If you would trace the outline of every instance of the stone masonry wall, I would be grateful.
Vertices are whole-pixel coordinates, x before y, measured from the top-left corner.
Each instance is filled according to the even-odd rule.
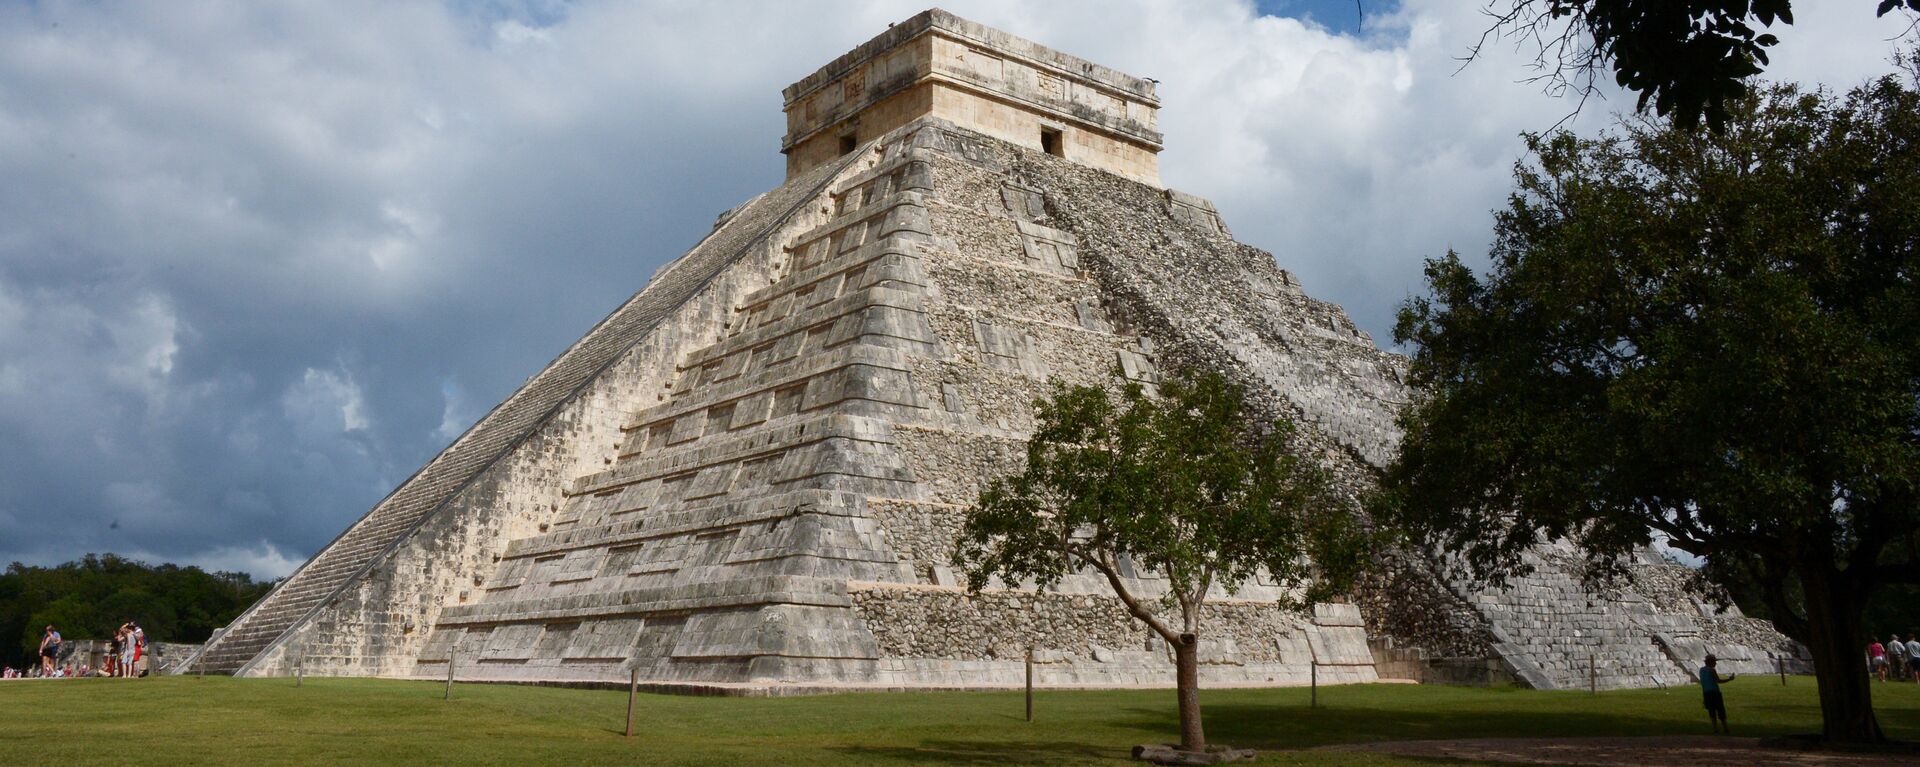
[[[1042,684],[1164,684],[1170,671],[1165,649],[1120,608],[1104,579],[1086,572],[1070,575],[1048,593],[1035,593],[1029,584],[987,591],[975,599],[956,589],[958,578],[947,565],[965,510],[988,480],[1019,469],[1035,400],[1055,382],[1115,386],[1129,378],[1151,381],[1156,372],[1150,341],[1115,323],[1110,298],[1082,269],[1075,234],[1054,228],[1036,190],[1011,179],[1005,165],[967,155],[947,126],[930,121],[914,140],[931,148],[929,214],[936,240],[922,255],[928,282],[926,317],[942,343],[943,356],[914,364],[914,388],[939,393],[940,412],[893,428],[893,442],[915,478],[917,498],[868,498],[865,507],[920,585],[849,587],[854,608],[874,634],[880,653],[880,681],[926,684],[1003,684],[1018,680],[1020,657],[1032,646],[1042,662]],[[1210,684],[1305,683],[1318,656],[1326,678],[1365,682],[1373,675],[1357,611],[1337,606],[1318,620],[1278,610],[1270,584],[1248,583],[1244,600],[1231,600],[1223,589],[1209,609],[1202,645]],[[1130,583],[1136,593],[1157,598],[1165,585],[1142,570]]]
[[[670,315],[547,419],[539,429],[477,478],[377,565],[253,663],[248,674],[287,675],[298,662],[311,674],[402,676],[410,674],[442,607],[468,602],[491,575],[507,543],[541,531],[557,511],[571,480],[611,464],[624,436],[621,427],[638,403],[662,400],[684,355],[724,330],[741,298],[770,280],[770,261],[785,256],[763,238],[777,221],[795,229],[813,225],[820,212],[788,209],[795,200],[764,196],[735,211],[693,253],[660,269],[648,289],[692,280],[700,287],[687,300],[676,300]],[[724,270],[688,260],[709,250],[750,249],[720,253]],[[822,183],[833,167],[794,182],[800,188]]]
[[[1248,385],[1256,408],[1303,424],[1305,440],[1355,498],[1362,494],[1396,449],[1400,436],[1392,417],[1408,396],[1403,380],[1405,360],[1380,350],[1336,306],[1310,298],[1268,253],[1236,243],[1210,204],[1198,198],[1138,185],[1048,156],[955,132],[949,146],[972,167],[998,169],[1039,199],[1038,220],[1075,238],[1077,265],[1097,283],[1115,326],[1142,337],[1142,346],[1162,366],[1217,370]],[[1771,634],[1747,622],[1702,617],[1694,601],[1663,603],[1627,588],[1598,593],[1583,583],[1563,558],[1543,554],[1538,572],[1502,591],[1471,593],[1434,575],[1419,589],[1412,582],[1437,571],[1415,552],[1387,552],[1382,555],[1397,562],[1360,595],[1372,627],[1436,656],[1498,655],[1522,681],[1539,686],[1585,686],[1588,666],[1597,666],[1603,685],[1652,685],[1685,677],[1684,666],[1716,640],[1722,656],[1745,657],[1750,646],[1724,643],[1736,629],[1755,631],[1754,643]],[[965,168],[954,173],[962,186],[970,183]]]

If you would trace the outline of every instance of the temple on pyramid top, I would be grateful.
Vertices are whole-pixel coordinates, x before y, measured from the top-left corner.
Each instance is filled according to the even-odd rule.
[[[1163,140],[1156,128],[1157,100],[1154,81],[1135,77],[933,8],[896,25],[783,90],[787,130],[782,142],[790,178],[849,153],[865,142],[922,117],[937,117],[960,127],[1159,187],[1157,156]]]

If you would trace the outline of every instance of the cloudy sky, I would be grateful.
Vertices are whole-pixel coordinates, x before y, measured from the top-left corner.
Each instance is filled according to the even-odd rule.
[[[542,0],[115,3],[0,2],[0,562],[54,563],[97,551],[280,576],[323,544],[704,233],[717,213],[782,180],[780,88],[925,5],[916,2],[562,2]],[[1161,83],[1164,181],[1216,201],[1240,239],[1269,250],[1315,294],[1342,304],[1377,338],[1386,340],[1394,307],[1419,285],[1420,260],[1452,248],[1481,252],[1525,130],[1547,129],[1573,107],[1540,94],[1510,46],[1462,70],[1458,59],[1486,25],[1473,0],[1367,0],[1364,18],[1349,0],[946,1],[948,10]],[[1845,87],[1883,71],[1906,20],[1874,20],[1867,0],[1800,1],[1773,68],[1778,77]],[[1593,131],[1628,100],[1589,104],[1574,127]]]

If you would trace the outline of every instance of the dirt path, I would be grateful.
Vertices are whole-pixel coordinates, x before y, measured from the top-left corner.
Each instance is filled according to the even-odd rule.
[[[1761,747],[1757,738],[1698,736],[1663,736],[1659,737],[1534,738],[1500,738],[1387,742],[1330,746],[1317,749],[1537,765],[1580,765],[1594,767],[1650,767],[1654,765],[1686,765],[1690,767],[1875,767],[1920,764],[1920,757],[1909,755],[1860,754]]]

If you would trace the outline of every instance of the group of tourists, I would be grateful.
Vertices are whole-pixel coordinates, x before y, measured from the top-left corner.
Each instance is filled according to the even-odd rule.
[[[147,649],[147,639],[144,631],[134,622],[128,621],[118,629],[110,643],[106,664],[109,676],[130,677],[142,676],[146,673]]]
[[[38,648],[39,664],[23,670],[7,667],[0,670],[0,679],[95,677],[137,677],[147,675],[148,641],[144,631],[135,621],[128,621],[118,628],[108,643],[108,649],[98,669],[88,664],[61,663],[65,640],[53,624],[46,625]]]
[[[1870,674],[1881,681],[1912,681],[1920,683],[1920,638],[1909,632],[1904,643],[1897,634],[1892,635],[1884,645],[1876,639],[1869,644],[1866,651]]]

